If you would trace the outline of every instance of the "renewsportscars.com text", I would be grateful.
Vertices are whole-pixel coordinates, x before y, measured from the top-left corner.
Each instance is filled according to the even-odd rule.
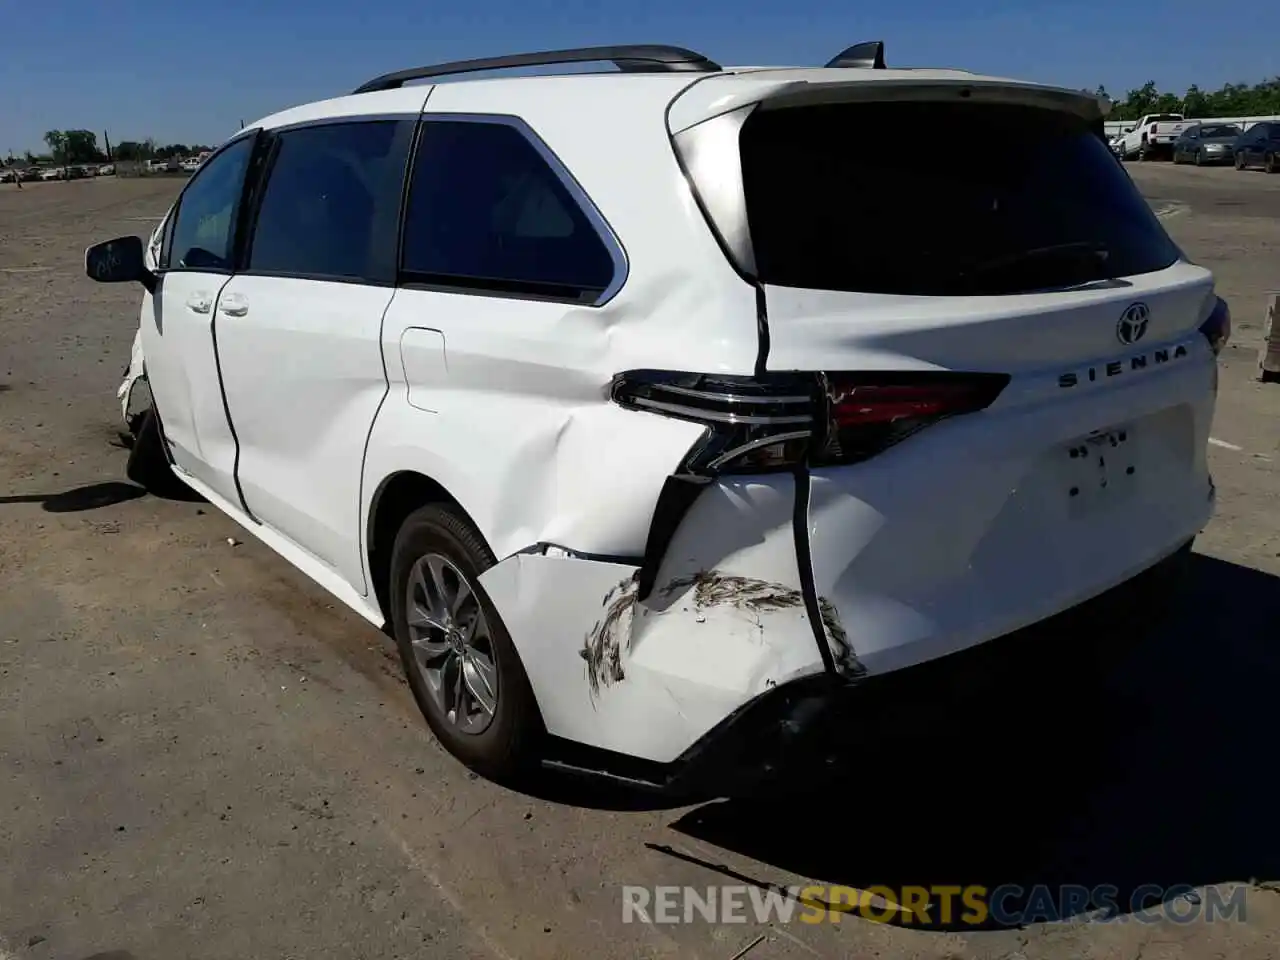
[[[1087,919],[1093,922],[1244,922],[1246,918],[1246,887],[1198,889],[1188,886],[1165,887],[1152,884],[1141,886],[1124,896],[1116,886],[1063,885],[1058,887],[1006,885],[997,887],[948,885],[860,888],[816,885],[766,888],[751,885],[622,887],[623,921],[657,924],[704,923],[810,923],[839,922],[848,915],[875,922],[926,925],[1020,925]]]

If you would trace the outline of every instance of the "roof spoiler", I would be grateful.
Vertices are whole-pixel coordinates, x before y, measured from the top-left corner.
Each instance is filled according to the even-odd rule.
[[[883,41],[868,41],[849,46],[826,64],[826,68],[845,68],[886,69]]]

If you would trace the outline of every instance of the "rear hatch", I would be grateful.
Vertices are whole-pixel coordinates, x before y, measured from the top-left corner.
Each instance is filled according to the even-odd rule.
[[[762,371],[826,371],[832,412],[827,448],[811,459],[810,541],[816,592],[861,617],[864,664],[889,669],[1018,628],[1102,591],[1159,559],[1197,531],[1207,517],[1209,485],[1204,455],[1215,381],[1212,350],[1198,331],[1216,304],[1209,272],[1186,262],[1103,141],[1100,116],[1019,88],[987,88],[980,97],[950,83],[889,91],[879,100],[762,103],[744,115],[738,140],[745,227],[734,234],[722,195],[704,207],[738,267],[762,291]]]
[[[1208,271],[1183,263],[1177,247],[1086,120],[1063,112],[1016,104],[886,102],[759,109],[744,123],[740,142],[743,190],[757,276],[766,291],[770,369],[808,369],[850,350],[860,364],[1017,372],[1106,360],[1124,351],[1116,329],[1122,313],[1135,300],[1149,306],[1149,322],[1133,345],[1169,341],[1198,328],[1213,284]]]

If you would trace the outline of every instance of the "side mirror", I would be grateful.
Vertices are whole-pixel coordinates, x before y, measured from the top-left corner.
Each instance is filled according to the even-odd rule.
[[[145,264],[143,242],[136,236],[126,236],[89,246],[85,252],[85,272],[90,279],[103,283],[141,282],[148,291],[154,293],[156,286],[156,275],[147,268]]]

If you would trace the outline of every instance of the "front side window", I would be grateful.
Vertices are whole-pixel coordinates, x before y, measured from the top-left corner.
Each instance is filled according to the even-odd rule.
[[[234,269],[236,227],[244,182],[254,148],[254,138],[247,136],[225,148],[196,173],[183,192],[179,201],[163,262],[167,269],[213,270],[221,271]]]
[[[255,221],[246,267],[250,273],[374,280],[380,272],[376,262],[379,249],[392,250],[404,168],[403,141],[396,136],[403,125],[413,121],[382,120],[325,124],[281,132]]]
[[[593,303],[612,284],[616,268],[610,250],[587,214],[548,160],[523,131],[508,123],[460,120],[429,120],[422,124],[403,237],[402,279],[410,283]]]

